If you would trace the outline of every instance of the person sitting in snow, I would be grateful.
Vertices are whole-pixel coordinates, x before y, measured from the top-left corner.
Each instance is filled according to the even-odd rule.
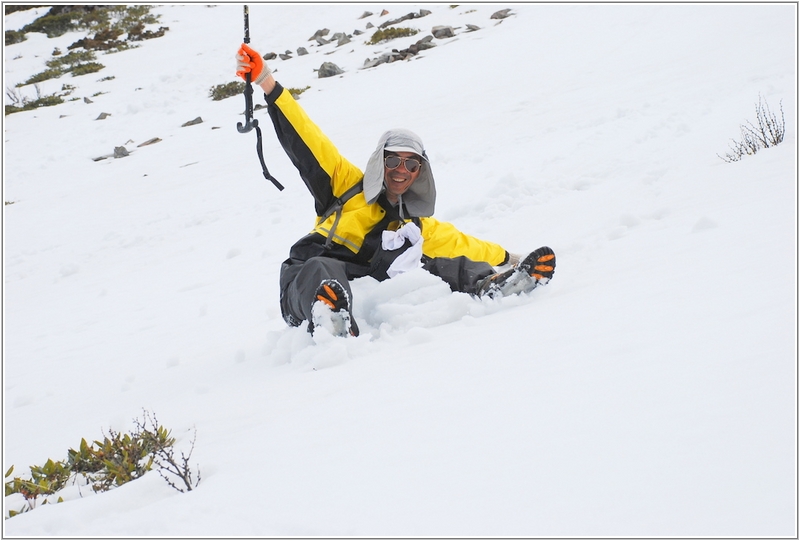
[[[279,141],[314,198],[317,218],[315,228],[293,245],[280,273],[280,305],[284,320],[291,326],[298,326],[307,320],[309,332],[323,324],[335,334],[358,336],[358,327],[352,314],[352,291],[348,280],[368,276],[381,280],[420,267],[444,280],[453,291],[464,292],[477,297],[495,297],[530,291],[552,279],[556,262],[553,250],[544,246],[523,257],[508,251],[498,244],[482,240],[461,232],[453,225],[433,218],[436,192],[430,161],[419,136],[405,129],[392,129],[382,135],[363,172],[344,158],[288,92],[275,79],[260,54],[243,43],[237,54],[237,75],[246,80],[246,73],[264,91],[269,113]],[[501,273],[494,268],[509,265]]]

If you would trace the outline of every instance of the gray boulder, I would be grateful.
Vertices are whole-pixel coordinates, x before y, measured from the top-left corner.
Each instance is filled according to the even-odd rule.
[[[443,39],[452,37],[456,36],[453,27],[449,26],[436,26],[432,28],[431,32],[434,37],[438,39]]]
[[[308,41],[313,41],[325,36],[330,32],[330,30],[326,28],[322,28],[324,29],[317,30],[313,36],[308,39]]]
[[[491,15],[490,19],[504,19],[511,15],[511,9],[509,8],[498,11]]]
[[[138,148],[151,145],[162,141],[159,137],[154,137],[136,146]]]
[[[196,125],[203,123],[203,122],[202,118],[198,116],[194,119],[183,124],[182,125],[181,127],[186,127]]]
[[[318,70],[318,78],[326,78],[342,74],[345,72],[335,64],[331,62],[324,62]]]
[[[409,13],[399,18],[387,21],[378,26],[382,29],[395,24],[402,22],[406,20],[419,18],[430,14],[431,12],[427,10],[420,10],[420,13]]]
[[[368,58],[364,63],[362,69],[374,67],[385,63],[389,63],[402,60],[408,60],[412,58],[421,51],[432,48],[436,46],[433,42],[433,36],[429,35],[410,46],[406,49],[401,50],[393,49],[390,53],[386,53],[376,58],[372,59]]]

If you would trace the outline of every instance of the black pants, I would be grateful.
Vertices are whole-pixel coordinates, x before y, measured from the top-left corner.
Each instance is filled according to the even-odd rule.
[[[282,314],[286,322],[292,326],[298,326],[304,321],[310,321],[312,305],[316,299],[315,294],[321,282],[327,279],[335,279],[344,287],[351,299],[351,317],[353,299],[349,279],[370,275],[379,280],[385,279],[385,272],[371,270],[364,267],[359,267],[331,257],[317,256],[304,261],[289,258],[283,263],[280,277],[281,289],[280,302]],[[463,256],[455,258],[423,258],[423,268],[432,274],[439,277],[448,284],[452,291],[474,294],[479,281],[495,272],[493,267],[487,263],[473,261]]]

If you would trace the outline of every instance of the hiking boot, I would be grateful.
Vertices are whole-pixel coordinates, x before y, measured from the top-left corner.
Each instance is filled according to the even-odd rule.
[[[322,282],[316,292],[314,302],[312,306],[312,317],[309,323],[309,332],[313,334],[315,328],[324,326],[333,336],[358,336],[359,332],[357,324],[350,314],[350,301],[349,296],[344,288],[337,280],[331,279]]]
[[[517,267],[527,272],[536,280],[538,285],[545,285],[553,276],[556,263],[556,257],[552,249],[546,246],[538,249],[527,256]]]
[[[555,255],[552,249],[546,246],[538,249],[528,255],[514,268],[490,276],[478,282],[476,294],[479,297],[497,298],[514,294],[527,293],[539,286],[547,284],[553,276],[556,263]]]

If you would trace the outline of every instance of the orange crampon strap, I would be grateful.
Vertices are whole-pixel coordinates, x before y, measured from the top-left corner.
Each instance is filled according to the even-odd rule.
[[[338,300],[338,297],[333,289],[324,283],[323,288],[328,297],[321,295],[317,295],[317,299],[328,305],[331,309],[335,309],[335,305],[333,301]]]
[[[550,277],[555,268],[551,265],[543,264],[551,261],[555,259],[555,254],[547,254],[537,258],[537,262],[538,264],[533,267],[534,270],[543,273],[550,273]],[[538,281],[543,279],[546,277],[544,275],[536,273],[531,273],[532,277]]]

